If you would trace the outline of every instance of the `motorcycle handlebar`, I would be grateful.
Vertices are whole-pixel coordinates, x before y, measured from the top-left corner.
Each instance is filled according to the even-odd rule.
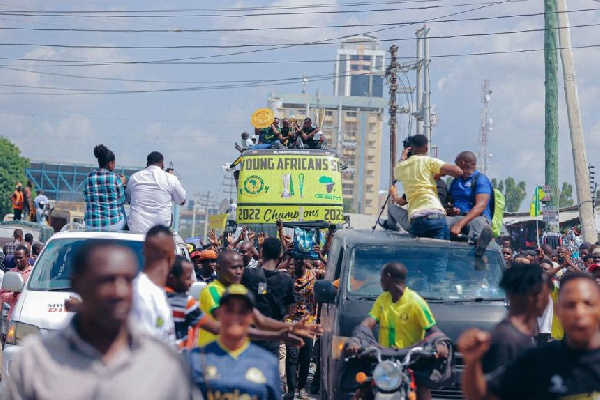
[[[344,363],[352,359],[361,357],[374,355],[380,363],[382,360],[382,350],[385,358],[389,357],[402,358],[404,364],[407,364],[416,358],[434,358],[437,354],[436,348],[430,347],[416,347],[408,349],[400,349],[396,350],[388,349],[383,349],[373,346],[363,347],[359,352],[344,359]]]
[[[436,348],[431,347],[415,347],[410,349],[404,358],[403,364],[407,365],[416,358],[434,358],[437,354]]]

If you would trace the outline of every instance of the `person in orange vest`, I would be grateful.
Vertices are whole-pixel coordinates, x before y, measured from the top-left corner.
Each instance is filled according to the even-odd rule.
[[[13,193],[10,198],[13,206],[13,220],[22,220],[22,214],[24,199],[23,191],[21,183],[17,183],[16,189]]]

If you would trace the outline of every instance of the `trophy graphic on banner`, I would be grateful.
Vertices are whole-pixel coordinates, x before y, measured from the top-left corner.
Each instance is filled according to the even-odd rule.
[[[303,198],[304,181],[304,177],[305,177],[304,173],[300,173],[299,176],[299,187],[300,197]]]
[[[288,173],[286,174],[282,174],[283,188],[281,195],[282,198],[289,198],[291,197],[290,190],[290,185],[291,175],[292,174]]]

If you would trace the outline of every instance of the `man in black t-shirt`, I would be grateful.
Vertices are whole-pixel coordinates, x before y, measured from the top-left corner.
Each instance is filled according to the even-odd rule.
[[[507,317],[498,324],[491,333],[490,347],[482,359],[483,372],[488,374],[500,367],[508,364],[528,349],[534,346],[534,327],[537,321],[537,317],[541,316],[549,302],[550,288],[546,281],[549,279],[540,266],[524,264],[515,264],[509,269],[505,270],[500,286],[507,294],[509,301],[509,308]]]
[[[287,118],[282,119],[282,126],[278,136],[280,141],[284,147],[293,147],[295,139],[295,128],[292,126]]]
[[[289,274],[277,270],[277,266],[281,252],[281,242],[275,238],[266,238],[263,244],[262,256],[263,260],[263,265],[255,268],[245,268],[241,282],[245,286],[255,295],[256,301],[256,308],[264,315],[279,321],[283,321],[283,319],[288,310],[288,307],[295,302],[293,282]],[[256,344],[271,352],[278,357],[279,351],[279,341],[257,341]]]
[[[561,281],[556,309],[557,314],[563,325],[566,339],[528,350],[508,365],[499,369],[486,376],[483,371],[481,359],[490,346],[490,335],[480,331],[470,330],[468,335],[463,334],[459,340],[458,345],[465,362],[465,369],[462,376],[462,383],[465,396],[468,400],[487,399],[541,399],[545,400],[560,399],[597,399],[600,393],[600,288],[589,274],[578,272],[565,274]]]
[[[311,118],[305,118],[304,121],[303,126],[296,131],[297,140],[296,145],[297,147],[302,148],[316,149],[320,147],[320,141],[315,139],[315,135],[319,132],[319,127],[313,127]]]

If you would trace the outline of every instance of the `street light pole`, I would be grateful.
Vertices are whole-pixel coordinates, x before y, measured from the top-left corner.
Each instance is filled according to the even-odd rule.
[[[210,196],[210,191],[207,191],[206,198],[205,207],[204,236],[203,234],[204,243],[208,242],[207,241],[208,227],[209,220],[208,213],[209,200]]]

